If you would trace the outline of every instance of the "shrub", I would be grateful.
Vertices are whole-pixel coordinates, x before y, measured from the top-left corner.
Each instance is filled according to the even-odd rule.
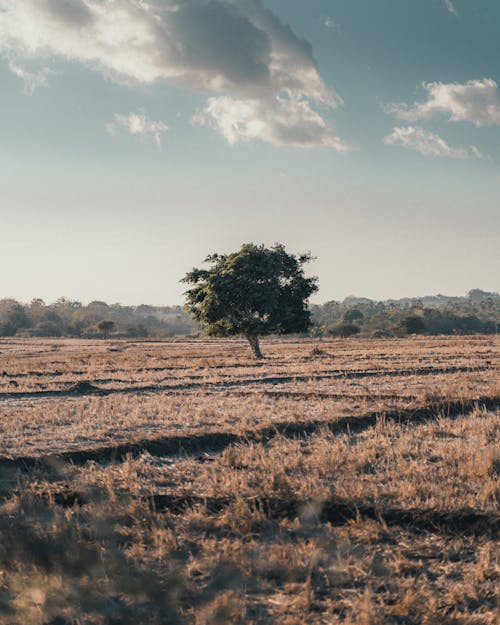
[[[353,336],[360,333],[360,328],[356,325],[352,323],[344,322],[333,326],[328,327],[328,332],[331,336],[340,337],[346,337]]]

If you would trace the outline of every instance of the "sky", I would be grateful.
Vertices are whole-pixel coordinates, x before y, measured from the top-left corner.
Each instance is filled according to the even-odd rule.
[[[0,296],[27,301],[39,296],[49,303],[62,296],[81,301],[104,300],[111,303],[171,305],[183,303],[181,278],[211,252],[234,252],[244,242],[285,244],[290,253],[310,251],[317,259],[306,269],[320,278],[316,303],[356,295],[379,299],[440,293],[462,295],[472,288],[500,291],[500,2],[494,0],[114,0],[0,0]]]

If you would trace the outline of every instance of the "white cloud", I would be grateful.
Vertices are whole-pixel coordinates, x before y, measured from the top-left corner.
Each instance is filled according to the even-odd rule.
[[[206,93],[240,99],[267,102],[289,92],[293,98],[333,107],[340,104],[341,100],[334,91],[326,86],[319,73],[310,44],[296,36],[290,27],[284,24],[259,0],[111,0],[0,0],[0,54],[22,59],[57,58],[80,62],[118,80],[133,84],[167,80]],[[324,122],[325,142],[330,137],[331,129]],[[293,119],[302,119],[293,114],[294,107],[289,106]]]
[[[195,116],[194,121],[201,125],[209,125],[217,129],[231,145],[257,139],[278,147],[287,146],[304,148],[321,147],[329,147],[339,151],[345,151],[349,149],[306,100],[281,97],[277,97],[263,100],[251,99],[237,99],[226,96],[209,98],[206,108]]]
[[[427,101],[420,103],[415,103],[411,106],[404,104],[393,104],[385,107],[385,112],[395,114],[398,118],[408,121],[414,121],[420,119],[429,119],[435,114],[440,112],[448,114],[451,121],[469,121],[477,126],[500,125],[500,91],[496,82],[490,78],[481,80],[471,80],[464,84],[456,83],[445,83],[435,82],[422,84],[428,93]]]
[[[323,21],[323,25],[328,29],[333,29],[337,28],[337,25],[335,21],[332,17],[328,16]]]
[[[49,86],[49,77],[55,75],[58,73],[46,67],[36,72],[31,72],[22,66],[10,60],[8,64],[9,69],[13,74],[24,82],[24,92],[28,95],[32,95],[37,88]]]
[[[481,152],[475,145],[471,145],[470,148],[470,152],[473,158],[480,160],[484,159],[488,159],[492,158],[488,156]]]
[[[409,126],[407,127],[395,127],[391,133],[384,138],[384,144],[399,146],[416,151],[425,156],[461,158],[467,158],[468,154],[466,150],[462,148],[451,148],[443,138],[438,135],[418,127]]]
[[[453,14],[453,15],[458,16],[457,10],[456,9],[452,1],[453,0],[445,0],[445,5],[448,11]]]
[[[161,146],[161,134],[168,131],[168,126],[164,123],[160,121],[156,121],[149,119],[144,115],[130,112],[128,115],[119,114],[115,114],[114,121],[107,124],[106,129],[109,134],[115,135],[119,126],[123,128],[132,135],[150,135],[154,143],[159,147]]]

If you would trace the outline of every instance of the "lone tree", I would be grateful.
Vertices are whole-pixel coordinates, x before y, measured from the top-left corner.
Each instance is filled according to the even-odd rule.
[[[115,329],[115,324],[113,321],[109,320],[103,320],[98,323],[98,328],[101,332],[103,334],[104,340],[108,338],[110,333]]]
[[[277,244],[270,248],[250,243],[242,245],[239,251],[227,255],[211,254],[203,261],[211,266],[207,269],[192,269],[181,282],[194,285],[186,293],[187,307],[194,318],[199,321],[207,335],[223,337],[245,335],[257,359],[262,357],[259,342],[259,336],[274,334],[286,334],[307,331],[310,325],[310,314],[307,301],[311,294],[317,291],[317,277],[304,277],[303,265],[312,259],[311,254],[295,255],[287,253],[283,245]]]

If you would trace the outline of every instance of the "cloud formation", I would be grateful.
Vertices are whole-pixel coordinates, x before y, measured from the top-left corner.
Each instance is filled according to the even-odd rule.
[[[306,100],[277,97],[263,100],[236,99],[227,96],[209,98],[206,108],[195,116],[194,121],[201,125],[210,125],[219,131],[231,145],[257,139],[278,147],[286,146],[307,148],[323,146],[333,148],[339,151],[345,151],[349,149]]]
[[[470,152],[463,148],[452,148],[443,138],[436,134],[419,127],[408,126],[406,127],[395,127],[392,132],[384,138],[385,145],[399,146],[408,149],[414,150],[425,156],[459,158],[463,159],[468,157],[479,158],[483,158],[482,154],[475,146],[471,146]]]
[[[323,24],[326,29],[332,30],[338,27],[337,23],[335,21],[332,17],[328,16],[323,20]]]
[[[393,104],[385,107],[385,112],[395,114],[398,118],[408,121],[414,121],[422,119],[428,119],[438,113],[448,114],[451,121],[469,121],[478,127],[492,125],[500,125],[500,91],[496,82],[492,79],[470,80],[464,84],[432,82],[423,84],[428,94],[426,101],[409,106],[403,103]]]
[[[49,86],[49,77],[59,73],[45,67],[38,71],[34,72],[30,72],[24,67],[10,60],[8,64],[9,69],[13,74],[24,82],[24,92],[28,95],[33,95],[36,89],[43,87],[45,88]]]
[[[114,121],[107,124],[106,129],[109,134],[114,135],[116,134],[118,127],[123,127],[130,135],[137,135],[150,136],[155,144],[159,147],[161,146],[161,134],[168,131],[168,126],[164,123],[160,121],[155,121],[148,118],[145,115],[132,112],[126,115],[120,114],[115,114]]]
[[[453,15],[458,16],[457,10],[456,9],[452,1],[453,0],[445,0],[445,5],[448,11],[453,14]]]
[[[478,146],[472,145],[470,147],[470,154],[471,154],[473,158],[480,160],[485,159],[491,160],[491,156],[483,154],[477,147]]]
[[[165,80],[203,92],[247,102],[247,106],[262,114],[262,121],[271,124],[277,101],[286,103],[281,106],[281,113],[290,112],[297,134],[308,131],[311,115],[296,115],[297,102],[302,102],[304,111],[316,103],[333,108],[342,102],[334,90],[326,86],[319,73],[310,44],[301,39],[258,0],[0,0],[0,53],[16,59],[61,58],[82,63],[108,76],[127,83],[149,83]],[[331,130],[324,121],[324,135],[318,135],[317,145],[328,144]]]

